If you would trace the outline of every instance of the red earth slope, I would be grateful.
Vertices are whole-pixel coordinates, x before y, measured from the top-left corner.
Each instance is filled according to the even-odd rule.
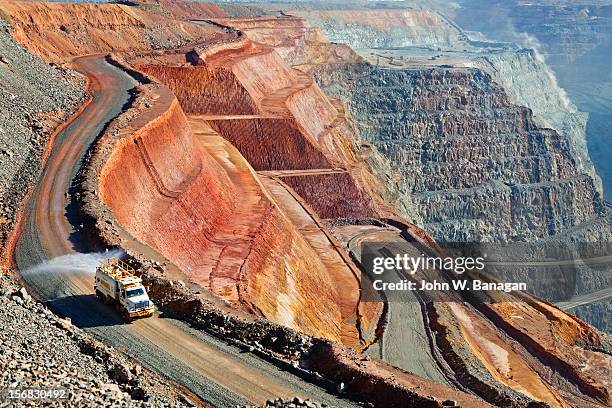
[[[337,340],[341,337],[342,325],[334,287],[318,256],[264,194],[247,166],[242,165],[239,154],[220,164],[194,135],[176,99],[164,86],[151,86],[144,95],[154,104],[146,112],[135,117],[114,141],[112,151],[100,173],[100,195],[121,224],[137,239],[155,248],[179,267],[196,282],[233,303],[240,304],[255,313],[307,333]]]

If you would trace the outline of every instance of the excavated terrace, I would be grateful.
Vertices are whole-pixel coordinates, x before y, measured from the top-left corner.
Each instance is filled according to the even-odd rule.
[[[401,222],[374,192],[377,179],[359,164],[347,117],[339,105],[331,102],[308,76],[289,67],[272,47],[245,39],[176,55],[134,56],[132,66],[156,78],[168,87],[155,83],[141,86],[132,108],[104,134],[93,158],[98,170],[99,195],[116,218],[135,238],[159,251],[192,279],[235,305],[301,331],[361,348],[379,334],[380,303],[362,304],[353,289],[362,277],[323,220],[367,219],[388,217],[395,219],[402,234],[396,245],[414,250],[426,235]],[[431,303],[410,318],[423,323],[420,330],[435,343],[423,343],[422,352],[443,371],[443,377],[461,384],[491,402],[513,403],[526,407],[530,395],[558,406],[582,404],[609,404],[608,355],[597,351],[604,345],[600,335],[585,324],[544,303],[517,294],[502,298],[485,294],[496,302],[478,302],[470,298],[459,306]],[[512,129],[529,125],[527,112],[513,110],[499,113],[504,118],[500,125]],[[352,225],[344,231],[348,238],[354,233],[371,233],[373,229]],[[388,373],[382,362],[363,363],[368,367]],[[423,118],[417,123],[422,131],[433,126]],[[298,43],[311,30],[299,30]],[[479,339],[473,328],[487,333]],[[562,385],[552,392],[551,384]],[[429,108],[435,102],[423,100]],[[457,155],[451,150],[439,154]],[[474,124],[479,131],[484,124]]]

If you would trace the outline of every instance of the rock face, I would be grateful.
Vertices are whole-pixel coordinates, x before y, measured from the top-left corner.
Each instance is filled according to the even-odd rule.
[[[570,312],[587,322],[607,333],[612,333],[612,325],[608,317],[612,312],[612,303],[609,299],[585,305],[570,310]]]
[[[213,27],[184,22],[179,25],[173,20],[163,15],[151,13],[139,8],[116,4],[79,4],[44,2],[9,2],[0,5],[0,10],[13,22],[13,35],[17,40],[48,61],[56,61],[71,56],[117,51],[130,51],[169,48],[176,47],[215,35],[224,36],[221,32]]]
[[[340,340],[342,327],[328,325],[330,321],[341,321],[334,285],[314,251],[270,202],[249,172],[239,174],[226,172],[207,152],[194,135],[176,98],[163,86],[153,86],[140,98],[143,104],[148,100],[155,101],[151,109],[144,108],[144,113],[133,117],[117,136],[105,138],[99,150],[108,152],[98,157],[103,163],[99,173],[100,197],[121,224],[138,240],[154,248],[185,272],[192,280],[231,302],[269,319],[309,334]],[[236,170],[237,164],[229,167]]]
[[[388,160],[400,179],[397,187],[409,196],[426,229],[437,239],[443,241],[468,241],[529,240],[553,235],[603,213],[603,203],[590,176],[578,173],[568,141],[553,130],[538,127],[529,109],[511,103],[503,88],[493,82],[489,75],[478,69],[452,68],[435,68],[400,70],[387,70],[367,65],[353,65],[314,72],[317,80],[325,91],[345,101],[359,128],[361,137],[372,143]]]
[[[299,15],[308,19],[311,24],[322,29],[326,35],[329,41],[349,44],[354,48],[387,48],[402,47],[414,45],[443,46],[455,43],[461,35],[458,31],[448,29],[451,23],[440,15],[424,9],[411,9],[369,10],[333,10],[297,11]]]
[[[69,116],[85,98],[82,79],[69,71],[49,66],[14,40],[9,33],[10,27],[4,20],[0,20],[0,163],[0,243],[3,244],[13,224],[16,209],[30,186],[34,183],[39,170],[41,158],[52,129]]]
[[[463,0],[461,8],[456,10],[456,19],[465,29],[482,31],[488,37],[513,41],[537,48],[556,75],[561,85],[581,111],[590,113],[587,128],[590,155],[604,183],[604,192],[608,201],[612,200],[612,167],[609,157],[609,128],[612,123],[611,106],[608,96],[612,89],[612,80],[603,73],[608,72],[611,61],[611,26],[612,6],[609,2],[596,0],[582,2],[554,1],[542,1],[526,3],[511,1],[484,2],[477,0]]]

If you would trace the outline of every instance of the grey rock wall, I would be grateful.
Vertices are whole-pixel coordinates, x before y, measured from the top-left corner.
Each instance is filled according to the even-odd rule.
[[[600,194],[603,194],[601,179],[597,174],[589,156],[587,144],[586,129],[588,118],[588,113],[579,111],[563,89],[559,86],[555,75],[535,50],[531,49],[520,49],[486,54],[475,59],[476,65],[490,74],[494,80],[502,86],[513,102],[531,109],[540,126],[553,128],[567,138],[573,151],[573,155],[578,170],[588,174],[592,177]]]
[[[552,129],[541,128],[535,121],[530,109],[512,103],[507,93],[482,70],[474,68],[383,69],[366,64],[348,64],[340,68],[320,68],[313,73],[324,91],[345,101],[357,124],[361,137],[372,143],[387,160],[400,179],[398,186],[407,195],[427,231],[440,241],[526,241],[550,236],[604,214],[603,203],[593,178],[578,170],[570,141]]]

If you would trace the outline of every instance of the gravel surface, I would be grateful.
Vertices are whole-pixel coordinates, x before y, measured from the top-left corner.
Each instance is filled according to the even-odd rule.
[[[41,401],[8,399],[9,391],[27,388],[56,389],[67,399],[47,402],[45,406],[135,406],[190,406],[190,401],[157,375],[130,361],[118,351],[106,346],[72,324],[71,320],[60,318],[34,299],[7,276],[0,276],[0,406],[41,406]],[[85,99],[84,78],[73,71],[48,64],[29,52],[12,38],[9,25],[0,18],[0,249],[5,243],[9,232],[14,225],[16,210],[30,187],[36,183],[40,170],[43,153],[53,130],[78,108]]]
[[[10,34],[8,24],[0,18],[0,245],[4,242],[13,224],[15,211],[25,194],[28,187],[35,183],[39,170],[41,157],[51,131],[77,108],[85,98],[83,78],[71,71],[49,65],[17,43]]]
[[[298,408],[302,407],[307,408],[324,408],[329,406],[326,404],[321,404],[317,402],[312,401],[309,399],[304,399],[297,397],[290,399],[286,399],[278,398],[273,400],[269,400],[261,407],[268,408],[276,407],[289,408]],[[245,406],[241,408],[259,408],[256,406]]]
[[[116,351],[102,344],[80,329],[72,325],[70,320],[57,317],[43,305],[32,299],[26,290],[18,287],[5,276],[0,281],[0,390],[31,388],[54,389],[61,390],[66,399],[50,402],[48,406],[88,406],[163,407],[168,406],[177,407],[190,405],[187,398],[177,393],[175,389],[152,373],[129,361]],[[9,400],[4,391],[0,399],[0,406],[37,406],[40,401]]]

